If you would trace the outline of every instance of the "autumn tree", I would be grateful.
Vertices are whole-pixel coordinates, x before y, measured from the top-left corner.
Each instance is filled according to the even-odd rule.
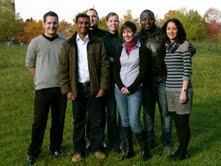
[[[210,8],[205,12],[204,17],[204,18],[206,22],[209,33],[209,39],[213,41],[221,41],[221,11],[217,9],[213,8]]]
[[[22,37],[21,35],[21,39],[22,41],[27,43],[28,42],[29,42],[35,37],[39,35],[44,33],[44,30],[42,20],[37,20],[39,21],[34,20],[31,18],[32,19],[27,19],[24,26],[24,32]]]
[[[19,31],[19,20],[15,17],[18,17],[15,13],[13,9],[13,8],[12,4],[10,0],[5,0],[4,3],[0,3],[0,40],[4,41],[5,40],[13,40],[13,39]]]
[[[204,18],[207,23],[214,22],[214,21],[219,24],[221,23],[221,11],[217,9],[213,8],[210,8],[205,12],[204,17]]]
[[[141,28],[139,21],[139,18],[135,18],[135,20],[132,16],[132,11],[131,10],[127,10],[125,16],[124,14],[122,20],[121,18],[120,27],[121,27],[124,22],[129,21],[133,21],[131,22],[135,23],[136,26],[138,30]]]
[[[99,18],[98,27],[101,29],[108,30],[106,23],[106,16]]]
[[[66,38],[72,37],[71,36],[73,33],[74,29],[72,24],[67,22],[64,20],[63,20],[59,22],[58,31],[58,33]]]

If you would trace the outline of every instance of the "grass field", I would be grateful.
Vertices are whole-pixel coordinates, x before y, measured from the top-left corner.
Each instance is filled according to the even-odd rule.
[[[158,146],[150,152],[152,156],[150,160],[142,163],[139,159],[139,150],[138,144],[134,138],[136,156],[130,160],[124,161],[119,161],[122,155],[117,155],[113,153],[108,154],[108,158],[104,161],[97,161],[92,154],[87,157],[85,161],[76,165],[108,165],[113,166],[117,165],[128,166],[138,166],[143,165],[156,166],[175,166],[179,165],[188,166],[217,166],[221,165],[221,49],[220,44],[204,43],[193,43],[198,52],[193,57],[193,73],[194,95],[194,101],[190,123],[191,123],[191,139],[189,149],[190,157],[184,161],[171,162],[162,154],[162,150],[160,144],[160,124],[158,110],[156,114],[156,137]],[[33,78],[27,71],[25,67],[25,58],[27,46],[9,46],[11,47],[0,46],[0,166],[20,166],[25,165],[25,161],[27,157],[27,148],[30,142],[31,131],[31,127],[33,119],[33,101],[34,93]],[[37,165],[42,166],[66,166],[75,165],[71,163],[72,152],[72,115],[69,102],[66,116],[65,125],[63,146],[68,155],[65,159],[58,159],[51,155],[47,147],[49,144],[49,137],[50,119],[48,122],[44,141]],[[177,142],[175,128],[173,128],[173,146],[176,150]]]

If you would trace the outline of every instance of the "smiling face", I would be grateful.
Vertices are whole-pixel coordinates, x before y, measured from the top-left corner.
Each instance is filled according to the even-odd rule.
[[[44,22],[43,21],[43,26],[45,30],[45,33],[44,34],[49,37],[52,37],[56,35],[58,26],[58,18],[54,16],[47,16]]]
[[[168,37],[169,38],[171,43],[175,41],[176,38],[178,33],[178,29],[175,23],[173,22],[169,22],[167,25],[166,29],[166,33]]]
[[[99,20],[97,13],[93,10],[89,10],[88,9],[87,14],[90,18],[90,29],[94,29],[95,26],[96,28]]]
[[[140,23],[142,27],[142,29],[147,30],[151,29],[151,26],[152,28],[155,24],[155,20],[154,16],[147,12],[143,12],[140,17]]]
[[[87,34],[89,30],[90,22],[90,20],[86,17],[79,17],[76,23],[76,26],[79,36],[84,38]]]
[[[118,30],[119,23],[119,19],[118,16],[114,15],[110,17],[106,23],[106,24],[108,28],[109,32],[115,34]]]
[[[135,39],[135,33],[128,27],[124,29],[122,35],[125,41],[125,42],[129,42]]]

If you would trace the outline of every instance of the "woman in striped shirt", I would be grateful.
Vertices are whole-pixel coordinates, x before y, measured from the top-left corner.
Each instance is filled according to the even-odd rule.
[[[179,146],[177,150],[174,154],[170,156],[170,159],[175,160],[182,160],[186,159],[187,155],[187,148],[189,143],[190,137],[189,117],[190,115],[192,104],[193,94],[193,90],[191,78],[192,72],[191,61],[191,54],[188,49],[190,44],[186,39],[186,34],[182,24],[178,19],[173,18],[168,20],[163,26],[162,30],[166,37],[166,52],[165,61],[167,69],[166,90],[167,99],[168,105],[168,109],[175,123],[178,138],[179,142]]]

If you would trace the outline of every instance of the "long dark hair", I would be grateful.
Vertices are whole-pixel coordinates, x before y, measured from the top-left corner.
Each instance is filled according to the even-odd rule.
[[[177,26],[178,32],[176,39],[175,38],[176,43],[182,44],[186,39],[186,33],[182,24],[178,19],[174,18],[171,18],[167,20],[162,27],[162,31],[164,35],[165,33],[165,38],[167,42],[169,42],[169,38],[167,37],[166,32],[167,26],[169,22],[172,22]]]

